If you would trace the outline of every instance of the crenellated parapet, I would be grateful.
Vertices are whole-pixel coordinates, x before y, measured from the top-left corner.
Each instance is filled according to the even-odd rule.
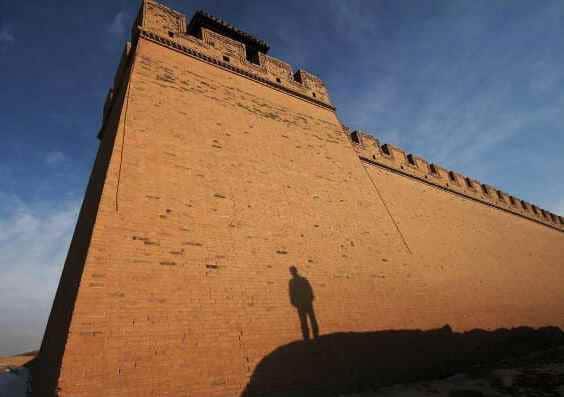
[[[407,153],[403,150],[391,144],[381,144],[378,139],[360,131],[353,131],[349,135],[360,158],[364,163],[385,168],[394,172],[417,179],[426,183],[485,204],[526,218],[553,228],[564,231],[564,218],[508,194],[492,186],[429,162],[418,156]]]
[[[269,48],[267,43],[229,24],[202,11],[197,11],[188,23],[185,15],[152,0],[145,0],[142,5],[133,30],[133,41],[140,37],[158,43],[185,54],[213,64],[257,81],[321,106],[334,110],[327,88],[322,80],[310,73],[303,70],[294,71],[288,63],[267,55]]]

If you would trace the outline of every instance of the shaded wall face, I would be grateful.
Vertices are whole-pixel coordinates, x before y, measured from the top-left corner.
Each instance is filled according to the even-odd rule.
[[[485,210],[444,198],[415,203],[409,195],[429,197],[446,193],[422,190],[408,181],[370,169],[373,185],[333,112],[242,77],[141,39],[118,131],[74,313],[60,378],[61,395],[86,396],[101,392],[105,395],[239,395],[259,361],[278,346],[303,338],[298,307],[292,305],[289,293],[290,265],[310,282],[314,297],[312,305],[321,333],[406,328],[431,328],[448,323],[463,327],[493,327],[531,322],[553,324],[554,312],[540,308],[563,298],[555,288],[557,253],[537,241],[525,246],[525,234],[532,233],[561,246],[562,237],[554,232],[523,224],[523,239],[507,239],[518,247],[503,246],[496,252],[491,241],[474,234],[470,225],[489,231],[491,220],[481,216],[468,222],[464,217]],[[535,262],[551,275],[542,276],[549,288],[544,296],[535,280],[524,273],[500,270],[506,260],[517,261],[513,248],[541,256]],[[533,303],[515,285],[538,288]],[[483,261],[477,258],[478,243],[492,247]],[[453,211],[434,213],[438,202]],[[477,290],[484,283],[487,300]],[[306,324],[311,327],[311,314],[306,312]],[[409,255],[400,231],[413,252]],[[520,261],[516,266],[524,271],[527,265]],[[376,189],[388,204],[388,213]],[[508,301],[514,292],[520,301]],[[499,221],[501,231],[511,228]],[[498,297],[503,311],[494,306]]]

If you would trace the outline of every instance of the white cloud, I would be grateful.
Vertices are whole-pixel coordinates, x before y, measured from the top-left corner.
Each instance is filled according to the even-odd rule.
[[[0,43],[10,43],[15,41],[15,38],[13,34],[7,26],[2,26],[0,29]]]
[[[0,330],[0,355],[37,349],[39,346],[74,227],[79,206],[77,202],[54,203],[49,207],[28,204],[17,197],[0,193],[0,314]]]
[[[529,84],[531,93],[534,95],[542,96],[555,90],[559,90],[560,84],[559,84],[563,77],[561,72],[557,66],[546,60],[538,61],[531,66],[531,76]]]
[[[126,12],[124,11],[119,11],[114,17],[111,23],[108,27],[107,29],[109,33],[120,36],[124,34],[127,30],[126,21],[128,16]]]
[[[45,161],[48,166],[54,166],[61,163],[61,162],[65,161],[66,157],[65,154],[59,151],[55,151],[51,152],[48,152],[45,157]]]
[[[561,200],[553,206],[552,211],[553,212],[558,215],[560,216],[564,216],[564,199]]]
[[[360,2],[332,1],[326,3],[331,20],[329,22],[331,27],[343,37],[352,42],[358,42],[359,35],[370,35],[378,30],[374,20],[374,14],[379,11],[372,9],[370,13],[366,13],[367,4]],[[380,8],[376,3],[371,5]],[[354,29],[350,28],[354,25]]]
[[[45,157],[45,161],[48,166],[54,166],[61,163],[66,160],[66,155],[62,152],[58,151],[54,151],[52,152],[48,152]]]
[[[328,7],[334,16],[328,20],[339,34],[355,44],[353,48],[366,48],[364,52],[350,50],[346,53],[359,55],[351,80],[360,79],[364,82],[351,91],[351,84],[334,84],[336,89],[332,91],[339,113],[346,125],[370,131],[383,142],[393,143],[444,166],[474,177],[488,178],[493,170],[499,171],[498,153],[508,153],[508,146],[520,141],[532,131],[546,131],[561,124],[564,98],[558,90],[564,80],[549,46],[526,57],[513,45],[516,36],[522,33],[524,21],[508,26],[506,34],[493,36],[489,30],[495,20],[484,18],[483,13],[490,14],[488,9],[470,4],[441,5],[437,7],[435,16],[389,27],[384,19],[381,24],[373,20],[379,14],[361,2],[332,2]],[[547,18],[561,8],[540,7],[526,19],[542,36]],[[330,81],[342,81],[348,67],[343,67],[343,60],[336,60]],[[492,38],[486,45],[478,45],[484,38]],[[528,90],[535,94],[535,101],[526,95]],[[411,8],[405,16],[417,14]],[[339,104],[339,97],[347,99]]]

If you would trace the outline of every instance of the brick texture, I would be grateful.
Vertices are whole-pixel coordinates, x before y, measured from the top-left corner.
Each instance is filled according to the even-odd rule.
[[[238,396],[262,358],[277,347],[301,338],[300,323],[288,297],[289,267],[294,266],[311,282],[315,295],[314,307],[322,333],[439,327],[447,323],[457,329],[552,325],[564,326],[563,254],[564,232],[361,160],[359,152],[338,119],[322,81],[304,71],[298,79],[282,61],[270,70],[254,66],[232,53],[245,50],[212,31],[200,39],[180,35],[187,25],[182,15],[152,2],[144,2],[131,50],[126,50],[108,105],[99,150],[35,370],[35,394],[69,396]],[[205,40],[213,37],[221,44],[205,47]],[[230,54],[229,65],[221,65],[225,53]],[[209,58],[194,55],[196,49]]]

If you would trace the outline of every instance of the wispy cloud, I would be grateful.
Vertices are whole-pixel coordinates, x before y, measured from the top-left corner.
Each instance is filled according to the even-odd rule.
[[[16,196],[0,193],[0,267],[2,271],[0,281],[0,330],[0,355],[11,354],[38,348],[49,312],[77,215],[79,204],[75,202],[53,203],[49,208],[43,203],[32,205],[23,201]]]
[[[562,199],[553,206],[552,211],[553,212],[558,215],[564,217],[564,199]]]
[[[551,92],[560,88],[561,82],[564,78],[563,74],[557,66],[550,62],[543,60],[535,63],[531,68],[530,90],[531,94],[540,96],[550,94]]]
[[[48,152],[45,157],[45,162],[48,166],[52,167],[57,165],[65,161],[66,157],[64,153],[59,151],[54,151],[52,152]]]
[[[0,27],[0,44],[5,43],[11,43],[15,41],[15,37],[11,30],[7,25],[4,25]]]
[[[500,171],[506,172],[505,181],[521,164],[537,162],[534,149],[527,143],[543,130],[559,130],[563,119],[564,97],[561,90],[564,78],[550,46],[532,45],[537,42],[546,43],[546,18],[551,9],[537,8],[532,12],[516,16],[500,28],[496,13],[490,13],[489,8],[460,2],[438,7],[416,7],[401,14],[401,24],[395,18],[399,15],[387,15],[385,9],[367,12],[353,2],[347,5],[333,4],[334,17],[327,19],[347,42],[353,42],[352,54],[345,59],[361,59],[352,68],[340,62],[329,77],[331,81],[341,81],[343,75],[354,76],[355,90],[351,91],[351,84],[336,83],[332,93],[344,122],[352,127],[367,130],[385,142],[393,143],[437,163],[491,183],[493,178],[501,177]],[[532,44],[526,55],[514,42],[524,42]],[[349,13],[342,13],[342,7],[346,7]],[[379,19],[366,20],[365,15]],[[354,20],[348,20],[347,14],[354,16]],[[512,162],[512,169],[503,162]],[[370,50],[361,52],[353,48]]]
[[[127,12],[123,11],[119,11],[114,17],[107,29],[108,32],[114,35],[121,36],[125,34],[127,30],[127,24],[126,24],[128,16]]]

